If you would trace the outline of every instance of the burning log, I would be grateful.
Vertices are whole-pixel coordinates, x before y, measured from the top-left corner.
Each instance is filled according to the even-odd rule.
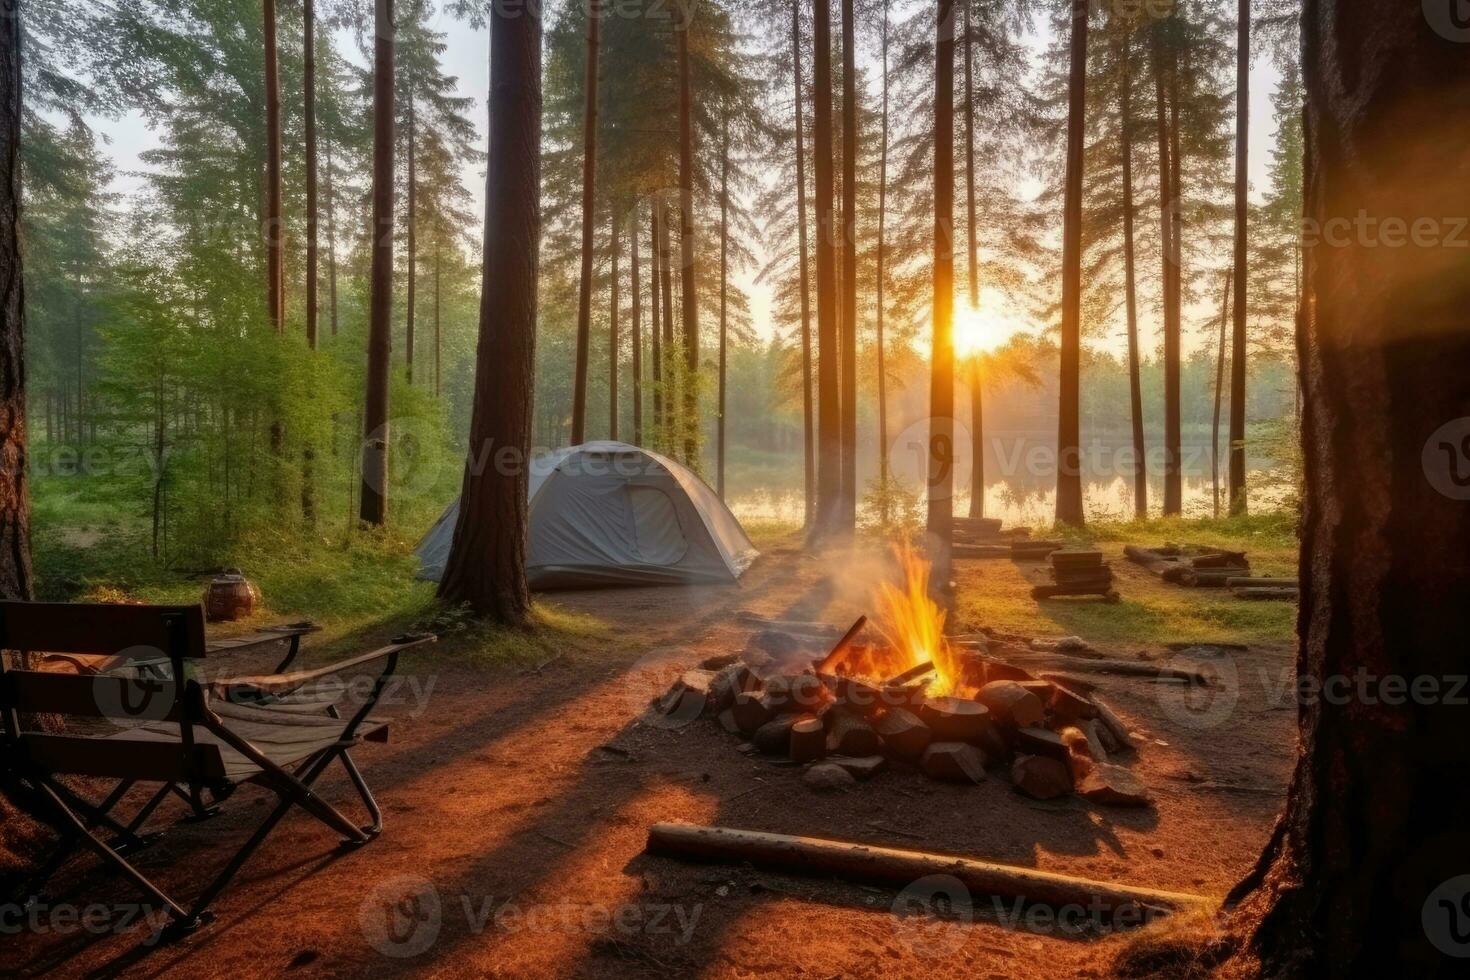
[[[649,854],[675,858],[736,863],[748,862],[782,871],[804,872],[901,887],[928,876],[942,874],[954,876],[974,893],[1055,906],[1072,906],[1099,910],[1121,922],[1125,916],[1141,922],[1162,913],[1207,908],[1211,901],[1205,897],[1083,879],[1024,867],[1016,867],[939,854],[727,828],[663,823],[650,827],[647,848]]]
[[[920,708],[918,715],[921,721],[929,727],[934,738],[947,742],[968,742],[980,739],[991,725],[990,714],[986,706],[977,702],[954,697],[929,698]]]
[[[925,661],[895,676],[888,679],[885,686],[894,687],[901,687],[911,681],[917,680],[934,671],[935,667],[932,661]]]
[[[865,628],[867,624],[867,616],[859,616],[849,629],[840,637],[827,654],[815,667],[819,672],[829,670],[828,665],[837,662]]]

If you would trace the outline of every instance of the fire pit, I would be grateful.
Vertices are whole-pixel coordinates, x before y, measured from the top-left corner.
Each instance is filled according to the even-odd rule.
[[[655,704],[662,714],[711,718],[743,741],[742,750],[809,766],[804,779],[816,791],[848,788],[893,766],[915,768],[936,780],[974,784],[987,779],[987,770],[1007,773],[1016,790],[1039,800],[1075,793],[1100,804],[1142,806],[1149,803],[1144,785],[1115,759],[1134,750],[1134,739],[1118,717],[1091,693],[1033,675],[1006,659],[1006,642],[979,638],[954,640],[944,636],[945,613],[928,597],[928,562],[907,550],[899,551],[902,585],[881,584],[875,595],[878,622],[874,629],[861,617],[823,656],[810,640],[771,630],[757,632],[743,653],[713,658],[682,676]]]

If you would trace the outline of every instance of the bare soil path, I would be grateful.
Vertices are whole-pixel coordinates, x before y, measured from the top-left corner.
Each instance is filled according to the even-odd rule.
[[[796,539],[784,539],[758,562],[738,588],[652,589],[558,595],[549,601],[608,621],[610,638],[581,644],[540,668],[484,664],[467,640],[453,638],[407,665],[390,745],[368,745],[356,754],[387,815],[382,839],[354,853],[338,854],[331,831],[298,815],[286,820],[217,905],[218,923],[179,945],[148,949],[141,929],[83,928],[43,911],[39,924],[0,920],[0,970],[8,975],[236,977],[250,976],[731,977],[1103,977],[1121,938],[1072,935],[979,896],[945,920],[892,913],[913,895],[739,867],[689,865],[641,854],[649,824],[680,820],[944,851],[1165,889],[1220,895],[1247,869],[1269,836],[1294,753],[1294,712],[1277,687],[1292,667],[1289,644],[1254,646],[1229,662],[1235,677],[1214,709],[1182,708],[1178,691],[1133,678],[1092,675],[1102,697],[1149,739],[1131,764],[1155,794],[1151,810],[1109,810],[1080,801],[1028,802],[999,777],[972,788],[936,784],[913,772],[890,770],[852,792],[822,797],[803,786],[800,769],[741,754],[737,740],[706,720],[670,729],[638,721],[652,693],[647,658],[685,663],[743,648],[749,629],[734,620],[735,611],[844,623],[866,610],[856,588],[875,556],[809,555]],[[211,823],[177,826],[138,862],[178,895],[188,896],[222,864],[266,811],[266,792],[247,787]],[[64,874],[56,910],[135,900],[84,858]],[[1005,561],[961,564],[961,597],[1025,592],[1024,571]],[[1166,587],[1120,564],[1124,591]],[[347,781],[334,774],[322,781],[325,796],[348,803]],[[1134,656],[1137,648],[1098,644],[1111,655]]]

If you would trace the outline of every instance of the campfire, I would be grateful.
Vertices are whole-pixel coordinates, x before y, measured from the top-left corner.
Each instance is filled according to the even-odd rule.
[[[1036,676],[1006,659],[1008,644],[1000,639],[946,636],[944,611],[929,597],[929,561],[905,546],[897,551],[898,581],[878,584],[873,595],[874,624],[862,617],[833,643],[834,629],[823,624],[779,622],[746,616],[757,628],[742,653],[714,657],[681,676],[655,703],[655,710],[669,716],[714,718],[727,731],[745,740],[742,750],[809,766],[804,779],[816,791],[848,788],[892,766],[912,767],[937,780],[973,784],[986,780],[988,771],[1006,773],[1018,792],[1046,800],[1075,792],[1097,803],[1147,806],[1148,795],[1141,783],[1115,760],[1134,750],[1134,737],[1112,711],[1086,689]]]

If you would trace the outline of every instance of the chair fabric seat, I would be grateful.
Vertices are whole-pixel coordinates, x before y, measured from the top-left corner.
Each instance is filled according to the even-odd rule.
[[[209,705],[232,732],[251,743],[274,764],[285,769],[339,743],[346,722],[316,713],[308,715],[296,710],[238,704],[217,700]],[[194,725],[193,732],[195,744],[218,746],[227,778],[232,782],[245,782],[260,774],[262,768],[202,726]],[[180,738],[179,724],[171,722],[147,722],[105,737],[122,740],[177,742]],[[358,727],[354,741],[367,737],[386,728],[388,720],[368,718]]]

